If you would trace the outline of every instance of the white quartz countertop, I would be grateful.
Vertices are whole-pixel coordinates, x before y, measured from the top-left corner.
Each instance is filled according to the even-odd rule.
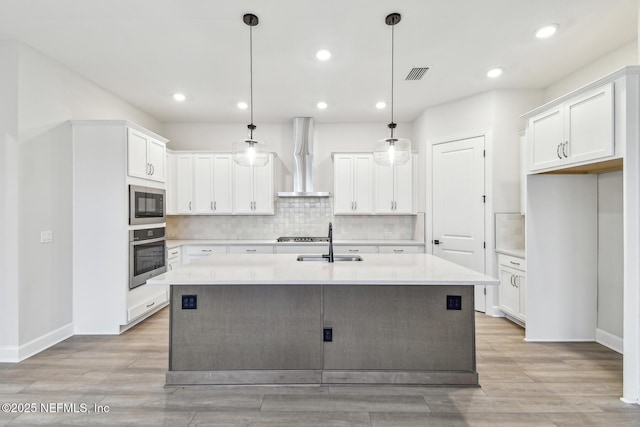
[[[185,245],[219,245],[232,246],[253,245],[260,246],[258,245],[271,246],[275,245],[282,246],[315,245],[328,245],[328,242],[276,242],[276,239],[263,240],[231,240],[209,239],[195,239],[193,240],[167,240],[166,244],[169,249]],[[424,246],[424,242],[412,240],[334,240],[334,245],[351,245],[374,246],[394,246],[398,245],[411,246]]]
[[[146,283],[153,285],[267,285],[293,284],[298,285],[495,285],[500,284],[497,279],[476,272],[430,254],[406,254],[402,255],[382,254],[362,254],[363,261],[343,261],[331,263],[323,261],[297,261],[297,255],[287,254],[221,254],[207,257],[150,279]]]

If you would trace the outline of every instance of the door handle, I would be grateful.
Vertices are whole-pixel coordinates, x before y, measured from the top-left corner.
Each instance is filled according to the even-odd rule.
[[[431,242],[435,245],[440,245],[441,242],[439,242],[441,241],[436,239]]]

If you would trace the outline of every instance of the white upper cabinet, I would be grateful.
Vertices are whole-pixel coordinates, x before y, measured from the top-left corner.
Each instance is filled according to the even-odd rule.
[[[190,154],[180,154],[176,156],[176,193],[177,214],[190,214],[194,212],[193,181],[193,156]]]
[[[141,131],[132,128],[128,128],[128,175],[134,177],[164,182],[165,178],[165,152],[166,150],[165,143],[157,140]]]
[[[177,156],[171,152],[167,152],[166,159],[166,180],[167,184],[166,189],[166,215],[173,215],[177,214],[177,184],[176,180],[177,170]]]
[[[269,155],[269,160],[267,165],[259,167],[245,167],[232,163],[233,175],[233,213],[237,214],[256,215],[269,215],[274,214],[274,162],[273,155]]]
[[[232,171],[231,167],[232,159],[231,154],[193,153],[176,154],[176,191],[177,209],[176,214],[200,214],[211,215],[232,213]]]
[[[414,155],[405,165],[381,166],[374,163],[374,177],[375,201],[374,212],[381,214],[411,214],[413,209],[413,167]]]
[[[361,154],[334,154],[334,214],[371,214],[373,210],[373,158],[371,154],[365,153]]]
[[[596,89],[583,93],[529,119],[528,130],[530,148],[529,153],[529,171],[547,170],[577,164],[582,164],[614,155],[614,98],[613,83],[609,83]]]

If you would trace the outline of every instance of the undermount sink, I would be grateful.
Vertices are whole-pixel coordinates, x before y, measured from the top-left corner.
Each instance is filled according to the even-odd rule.
[[[297,257],[297,261],[323,261],[328,262],[329,260],[328,256],[324,255],[300,255]],[[358,255],[334,255],[334,262],[341,261],[363,261],[362,257]]]

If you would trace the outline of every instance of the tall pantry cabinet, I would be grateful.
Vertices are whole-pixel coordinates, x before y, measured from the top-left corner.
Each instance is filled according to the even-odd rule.
[[[623,352],[623,402],[640,403],[640,262],[640,100],[640,66],[630,66],[606,76],[524,115],[527,122],[527,156],[525,242],[527,266],[526,302],[526,340],[531,341],[597,341]],[[609,256],[611,252],[620,253],[624,262],[619,274],[623,296],[612,311],[623,314],[622,337],[613,337],[601,329],[601,312],[605,307],[599,306],[599,261]],[[622,196],[622,237],[617,242],[610,238],[604,245],[598,234],[601,218],[606,214],[599,205],[598,187],[602,173],[621,170],[621,186],[617,190]]]
[[[70,126],[73,155],[73,313],[75,334],[118,334],[168,304],[167,286],[141,285],[129,291],[129,230],[146,226],[129,226],[129,184],[165,189],[165,145],[167,140],[142,127],[127,121],[71,121]],[[164,223],[153,226],[161,227]]]

